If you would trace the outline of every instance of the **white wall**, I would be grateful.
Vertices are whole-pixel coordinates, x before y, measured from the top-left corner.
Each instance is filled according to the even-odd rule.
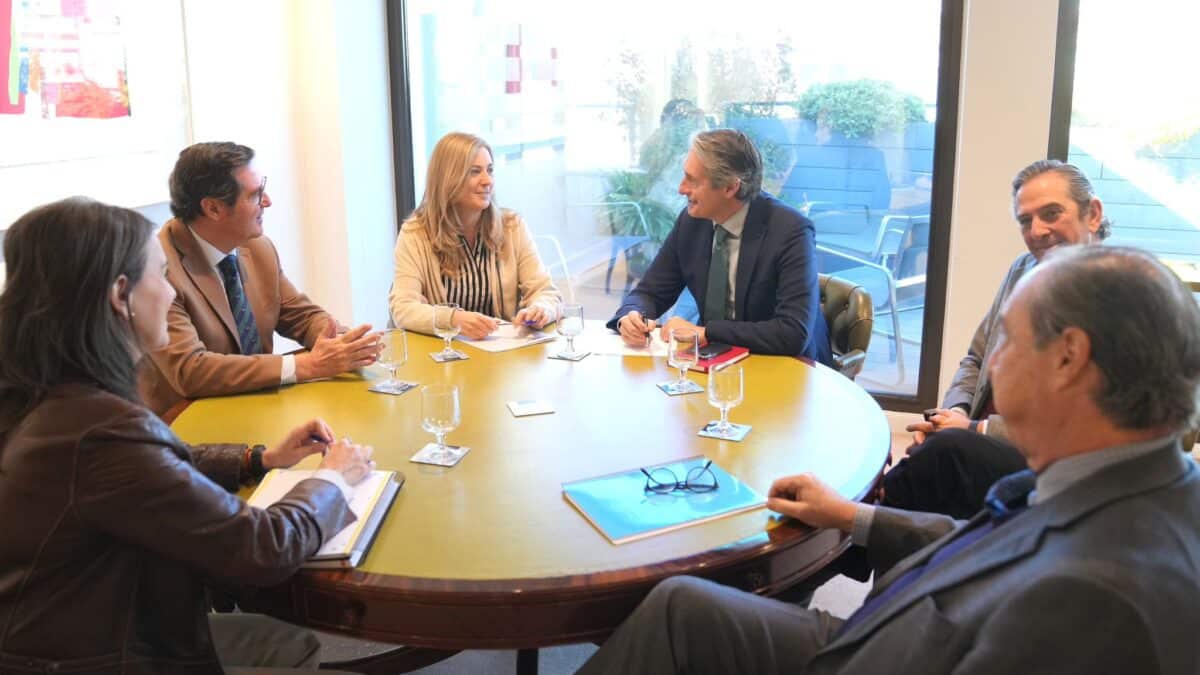
[[[980,320],[989,307],[1004,274],[1014,258],[1026,250],[1012,215],[1010,189],[1012,176],[1031,161],[1044,157],[1047,149],[1058,4],[1044,0],[969,0],[966,5],[958,142],[956,157],[955,186],[939,396],[944,392]]]
[[[267,178],[273,204],[265,216],[265,231],[278,248],[285,271],[296,284],[345,323],[369,322],[381,327],[386,320],[386,297],[391,275],[391,252],[395,227],[384,5],[383,0],[358,0],[354,2],[270,0],[183,0],[194,140],[232,140],[256,148],[256,166]]]

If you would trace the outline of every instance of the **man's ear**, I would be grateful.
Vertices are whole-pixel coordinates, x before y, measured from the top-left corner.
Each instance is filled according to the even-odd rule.
[[[1102,201],[1095,197],[1090,200],[1086,221],[1087,227],[1090,232],[1094,234],[1098,232],[1103,218],[1104,207]]]
[[[206,197],[201,200],[200,205],[203,215],[211,219],[217,219],[221,217],[227,205],[224,201],[214,197]]]
[[[126,319],[130,319],[131,311],[129,305],[129,282],[127,277],[122,274],[111,285],[109,294],[110,302],[115,312]]]
[[[1054,371],[1053,377],[1061,385],[1069,385],[1075,383],[1089,372],[1092,361],[1092,349],[1090,336],[1080,328],[1073,326],[1068,326],[1060,335],[1053,345],[1047,347],[1055,350],[1053,367]]]

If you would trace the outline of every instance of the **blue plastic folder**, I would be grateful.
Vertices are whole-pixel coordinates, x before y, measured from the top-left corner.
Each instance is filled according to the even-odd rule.
[[[564,497],[598,530],[614,544],[621,544],[680,528],[763,507],[765,498],[714,463],[709,468],[716,477],[718,489],[701,493],[678,491],[665,494],[645,493],[646,477],[638,468],[631,470],[563,484]],[[660,467],[670,468],[682,481],[690,469],[703,465],[709,460],[701,455],[674,462],[644,468],[649,469]]]

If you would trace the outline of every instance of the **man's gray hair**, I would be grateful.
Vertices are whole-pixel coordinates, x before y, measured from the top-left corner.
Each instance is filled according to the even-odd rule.
[[[1035,344],[1039,349],[1072,325],[1082,330],[1090,337],[1092,358],[1106,379],[1093,398],[1100,410],[1118,427],[1130,429],[1168,428],[1179,432],[1196,424],[1200,393],[1200,306],[1179,278],[1153,256],[1141,250],[1109,246],[1069,246],[1053,250],[1032,277],[1040,280],[1029,307]]]
[[[763,165],[760,153],[751,140],[742,131],[727,128],[699,132],[693,137],[692,148],[707,172],[712,185],[720,190],[736,180],[740,182],[735,197],[741,201],[746,202],[757,196],[761,190],[763,171]]]
[[[1018,191],[1031,179],[1044,173],[1051,172],[1057,173],[1067,180],[1070,197],[1076,202],[1081,218],[1087,215],[1096,196],[1093,184],[1085,173],[1075,165],[1052,159],[1044,159],[1035,161],[1021,170],[1014,178],[1012,184],[1012,197],[1015,205]],[[1111,234],[1112,224],[1108,216],[1103,216],[1096,237],[1102,241]]]

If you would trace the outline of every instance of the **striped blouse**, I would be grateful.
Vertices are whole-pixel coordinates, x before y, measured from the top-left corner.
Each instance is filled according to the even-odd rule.
[[[495,317],[494,307],[487,268],[490,257],[488,249],[484,244],[482,235],[477,236],[474,248],[470,247],[465,238],[460,235],[460,242],[468,254],[458,278],[443,275],[443,281],[448,301],[456,304],[465,311],[475,312]]]

